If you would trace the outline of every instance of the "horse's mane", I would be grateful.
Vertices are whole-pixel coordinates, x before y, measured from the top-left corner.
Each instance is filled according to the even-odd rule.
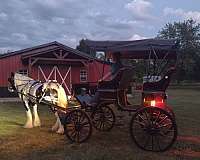
[[[27,76],[17,73],[16,72],[14,76],[15,80],[22,81],[28,81],[35,80]]]
[[[57,81],[50,81],[43,83],[44,87],[44,88],[53,89],[51,90],[56,90],[57,92],[58,99],[57,100],[57,105],[63,108],[66,108],[68,105],[67,97],[64,89]]]

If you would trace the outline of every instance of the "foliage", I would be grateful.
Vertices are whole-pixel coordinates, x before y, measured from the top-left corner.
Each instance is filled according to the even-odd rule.
[[[177,69],[177,73],[176,77],[178,82],[185,80],[198,81],[200,80],[200,24],[195,21],[191,19],[181,22],[167,23],[159,32],[157,38],[172,39],[176,39],[180,42],[180,46]]]
[[[85,44],[85,40],[83,39],[82,38],[79,42],[79,44],[76,48],[76,49],[85,53],[89,54],[94,57],[96,56],[96,51]]]

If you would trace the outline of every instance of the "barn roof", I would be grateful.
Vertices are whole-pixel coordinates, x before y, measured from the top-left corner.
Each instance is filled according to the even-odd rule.
[[[26,56],[31,56],[33,54],[46,51],[53,49],[60,48],[65,50],[82,57],[88,59],[94,59],[93,57],[85,53],[72,48],[60,43],[56,41],[55,41],[53,42],[52,42],[36,46],[20,50],[11,52],[4,54],[0,55],[0,59],[12,56],[18,55],[22,55],[24,58],[24,56],[28,57]]]

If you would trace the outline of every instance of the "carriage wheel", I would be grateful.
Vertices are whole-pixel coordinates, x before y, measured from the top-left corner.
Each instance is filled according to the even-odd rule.
[[[159,151],[164,151],[168,149],[172,146],[175,141],[177,137],[177,128],[176,123],[173,117],[166,111],[162,109],[154,107],[146,107],[141,109],[132,117],[132,119],[130,125],[130,129],[131,135],[136,145],[145,150],[158,152]]]
[[[76,142],[81,143],[89,139],[91,135],[92,131],[92,124],[89,117],[84,111],[80,110],[74,110],[70,112],[69,112],[66,118],[64,126],[65,131],[65,135],[73,142]]]
[[[165,106],[164,110],[165,108],[166,110],[174,119],[175,121],[175,114],[171,107],[169,106]]]
[[[93,124],[94,128],[100,131],[109,131],[114,127],[115,119],[115,115],[113,111],[109,106],[105,104],[101,104],[101,105],[97,107],[95,111],[94,110],[91,116],[91,117]]]

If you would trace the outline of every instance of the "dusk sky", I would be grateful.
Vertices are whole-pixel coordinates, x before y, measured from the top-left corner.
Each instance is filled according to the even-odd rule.
[[[69,46],[74,47],[77,45],[80,39],[85,38],[93,40],[132,40],[144,38],[150,38],[155,37],[160,29],[168,22],[181,21],[192,18],[200,23],[200,0],[1,0],[0,7],[0,52],[5,52],[10,49],[11,51],[25,48],[53,41],[57,41]]]

